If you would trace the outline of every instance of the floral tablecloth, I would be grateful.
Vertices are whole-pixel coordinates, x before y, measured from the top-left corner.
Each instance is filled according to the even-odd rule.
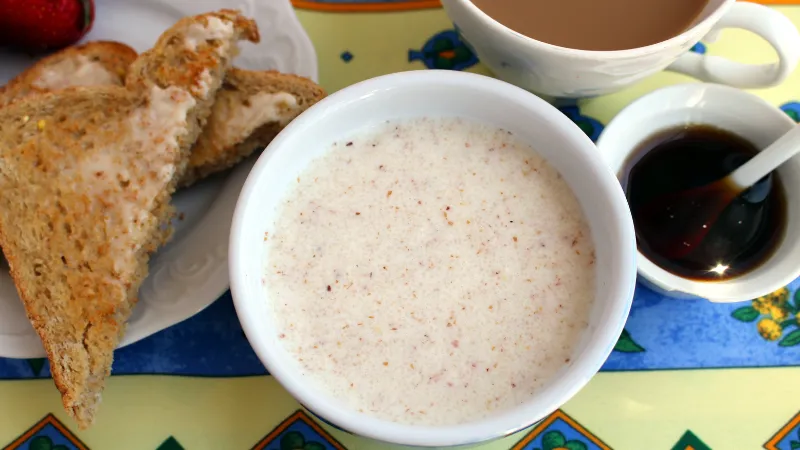
[[[800,448],[800,310],[800,280],[768,296],[735,305],[666,299],[639,285],[626,329],[603,369],[575,398],[535,427],[480,447],[486,449],[590,450],[595,449],[642,450],[770,449],[793,450]],[[45,359],[0,360],[0,444],[9,449],[53,450],[92,449],[110,450],[247,449],[295,450],[392,448],[335,430],[310,416],[267,374],[248,345],[236,318],[229,293],[210,307],[189,320],[119,351],[95,427],[81,433],[63,411]],[[437,0],[294,0],[298,14],[318,50],[321,84],[330,92],[367,78],[396,71],[434,68],[488,73],[458,38]],[[664,72],[622,92],[562,109],[593,138],[624,105],[656,87],[692,80]],[[767,62],[775,56],[766,43],[736,30],[725,32],[717,44],[696,46],[692,51],[722,54],[747,62]],[[800,115],[800,73],[795,73],[784,86],[755,92],[797,120]],[[800,22],[800,0],[771,0],[796,23]]]

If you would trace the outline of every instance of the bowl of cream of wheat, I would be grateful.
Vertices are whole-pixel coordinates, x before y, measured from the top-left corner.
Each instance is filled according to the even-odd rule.
[[[460,72],[422,71],[395,74],[364,81],[331,95],[298,117],[269,145],[252,170],[238,200],[231,232],[229,259],[232,294],[242,327],[260,360],[289,393],[317,416],[351,433],[389,443],[436,447],[471,444],[504,436],[538,422],[570,399],[600,368],[619,337],[631,305],[636,275],[636,248],[631,216],[617,179],[600,158],[588,137],[557,109],[528,92],[492,78]]]

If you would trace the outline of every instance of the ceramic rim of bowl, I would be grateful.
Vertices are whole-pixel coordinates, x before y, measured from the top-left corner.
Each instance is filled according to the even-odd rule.
[[[631,305],[635,283],[635,241],[630,213],[616,178],[600,159],[593,144],[581,130],[557,109],[527,91],[495,79],[470,73],[431,70],[407,72],[383,76],[358,83],[331,95],[308,110],[287,126],[260,157],[250,174],[237,203],[232,226],[229,254],[232,293],[238,316],[247,337],[262,363],[289,393],[316,415],[351,433],[385,442],[416,446],[448,446],[474,444],[505,436],[525,428],[549,415],[576,394],[601,367],[612,350],[622,330]],[[256,301],[266,303],[264,295],[247,295],[258,290],[248,271],[248,255],[253,253],[252,244],[243,237],[258,226],[248,222],[258,213],[252,205],[264,181],[262,176],[281,147],[290,147],[295,137],[333,116],[342,117],[342,111],[357,109],[359,102],[373,102],[382,95],[396,95],[399,90],[429,89],[433,91],[444,88],[466,95],[480,91],[502,105],[513,103],[541,119],[549,133],[555,133],[586,160],[587,173],[597,179],[596,189],[607,203],[607,212],[615,238],[621,245],[608,247],[616,264],[609,278],[603,281],[608,293],[603,300],[602,321],[590,322],[591,336],[578,356],[558,378],[553,380],[537,395],[518,407],[470,423],[448,426],[427,426],[399,424],[356,412],[318,392],[289,364],[280,362],[288,359],[280,345],[270,345],[263,321],[251,314]],[[345,113],[346,121],[354,121],[352,128],[341,132],[356,131],[360,126],[358,120]],[[385,105],[381,108],[392,111],[391,104]],[[252,236],[263,236],[263,226],[259,232]],[[425,115],[423,102],[419,115]]]
[[[663,105],[658,114],[692,110],[693,115],[702,117],[706,113],[702,112],[705,107],[691,106],[679,101],[708,104],[706,97],[716,96],[730,102],[756,109],[776,125],[785,126],[787,130],[796,125],[789,116],[760,97],[733,87],[709,83],[684,83],[657,89],[639,98],[620,111],[607,125],[597,141],[598,150],[607,159],[613,157],[619,160],[616,155],[620,153],[611,148],[619,135],[632,126],[631,122],[648,116],[653,109],[647,107],[652,104]],[[638,273],[657,288],[672,296],[686,294],[690,297],[703,298],[716,302],[737,302],[759,297],[785,286],[800,275],[800,265],[794,271],[784,270],[785,274],[774,278],[766,284],[748,282],[749,289],[736,289],[735,293],[724,294],[713,289],[735,280],[739,277],[718,281],[697,281],[673,274],[658,266],[637,249],[637,267]],[[632,145],[627,145],[621,163],[607,162],[616,173],[624,167],[624,162],[643,140],[641,139]],[[682,123],[676,123],[665,126],[657,126],[647,132],[649,136]],[[692,119],[684,125],[690,123],[719,126],[714,120]],[[726,108],[720,105],[719,112]],[[779,247],[784,245],[783,240]]]

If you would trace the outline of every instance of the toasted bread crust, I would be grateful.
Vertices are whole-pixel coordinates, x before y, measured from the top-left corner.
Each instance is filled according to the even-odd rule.
[[[135,300],[124,287],[127,283],[133,288],[136,272],[109,277],[96,273],[113,264],[113,256],[101,248],[93,237],[92,223],[102,222],[105,211],[90,208],[90,197],[66,183],[61,183],[60,173],[75,166],[79,151],[77,135],[125,115],[145,102],[144,98],[132,94],[123,88],[111,86],[99,88],[71,88],[56,94],[25,98],[0,111],[0,134],[3,147],[15,150],[0,154],[0,185],[4,193],[0,197],[0,239],[12,276],[29,318],[41,338],[50,361],[54,382],[61,392],[65,409],[82,423],[85,418],[81,409],[88,393],[100,391],[102,381],[91,374],[108,375],[110,367],[99,367],[102,358],[88,358],[89,352],[110,353]]]
[[[43,58],[13,79],[9,81],[7,85],[0,90],[0,106],[6,105],[15,99],[37,93],[43,93],[62,88],[79,85],[97,85],[93,80],[101,80],[105,84],[123,85],[128,68],[137,57],[136,51],[124,44],[112,41],[95,41],[68,48]],[[78,61],[82,59],[87,64],[92,64],[95,70],[104,70],[107,76],[91,77],[91,73],[85,78],[76,77],[74,73]],[[46,75],[49,70],[54,71],[61,76],[48,80]],[[73,73],[58,73],[66,71]]]
[[[72,87],[46,94],[23,97],[0,109],[0,243],[28,315],[47,351],[55,384],[61,392],[65,409],[83,429],[91,424],[113,359],[113,354],[147,272],[149,256],[163,240],[162,224],[169,218],[169,200],[186,167],[189,151],[210,111],[213,98],[235,53],[235,44],[241,37],[258,38],[254,23],[230,10],[183,19],[165,33],[153,49],[140,56],[132,66],[138,68],[129,86]],[[191,49],[186,44],[193,24],[204,27],[214,18],[233,25],[230,32],[213,39],[205,35],[193,39]]]
[[[126,85],[132,89],[153,83],[162,87],[170,84],[184,86],[191,89],[196,87],[202,71],[222,67],[220,63],[229,64],[239,51],[235,49],[220,60],[220,51],[225,51],[222,41],[199,46],[195,51],[186,45],[169,45],[171,40],[185,38],[186,30],[193,25],[210,26],[209,20],[214,18],[233,23],[233,28],[240,33],[242,39],[257,43],[260,38],[255,21],[243,17],[233,10],[221,10],[204,16],[186,17],[179,20],[172,28],[161,35],[153,48],[144,53],[131,64],[126,79]]]
[[[221,88],[218,92],[208,123],[192,149],[187,172],[179,186],[184,187],[215,173],[228,169],[243,160],[255,151],[263,150],[280,131],[295,117],[320,100],[326,95],[324,90],[314,82],[304,77],[272,71],[254,71],[232,68],[228,73]],[[267,108],[270,104],[254,105],[250,103],[264,94],[290,96],[293,100],[293,104],[281,104],[281,98],[277,97],[273,114],[258,114],[248,117],[246,113],[252,108]],[[236,123],[248,121],[252,120],[248,124]]]
[[[190,117],[196,132],[178,141],[182,146],[191,145],[196,141],[211,112],[214,97],[233,59],[238,53],[238,48],[234,45],[228,48],[224,40],[218,39],[201,44],[196,49],[192,49],[183,43],[190,28],[195,25],[210,27],[215,19],[231,23],[238,39],[257,43],[260,39],[256,22],[244,17],[234,10],[221,10],[216,12],[194,17],[184,17],[159,37],[154,47],[141,55],[130,67],[125,82],[127,88],[136,91],[142,91],[153,85],[161,87],[176,86],[186,89],[203,103]],[[181,162],[179,173],[184,174],[188,162],[188,158]],[[177,40],[181,40],[181,44],[172,44]]]
[[[228,169],[248,156],[254,151],[263,149],[290,120],[325,96],[325,92],[313,82],[303,77],[271,71],[252,71],[233,68],[227,74],[222,87],[217,93],[217,97],[209,119],[192,151],[187,172],[179,187],[186,187],[207,176]],[[101,41],[94,45],[87,44],[67,50],[39,62],[17,77],[13,95],[10,91],[8,97],[21,96],[45,92],[45,89],[31,89],[25,85],[36,79],[39,73],[64,60],[75,59],[88,52],[97,53],[104,51],[126,55],[135,54],[132,49],[120,50]],[[273,116],[253,117],[245,128],[235,122],[246,112],[250,99],[260,93],[273,94],[290,94],[296,103],[280,106]],[[141,67],[132,67],[120,57],[115,60],[114,70],[119,73],[147,70]],[[160,40],[172,39],[166,33]],[[257,38],[257,33],[251,33],[250,38]],[[130,75],[131,82],[135,82],[135,75]],[[238,133],[233,133],[232,129],[237,129]],[[0,87],[0,99],[3,94]]]

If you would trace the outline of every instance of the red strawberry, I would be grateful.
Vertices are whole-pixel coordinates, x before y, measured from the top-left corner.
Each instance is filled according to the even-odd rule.
[[[38,51],[59,49],[73,44],[82,38],[90,30],[94,20],[94,7],[93,0],[0,0],[0,46],[8,46],[23,49],[29,51]]]

